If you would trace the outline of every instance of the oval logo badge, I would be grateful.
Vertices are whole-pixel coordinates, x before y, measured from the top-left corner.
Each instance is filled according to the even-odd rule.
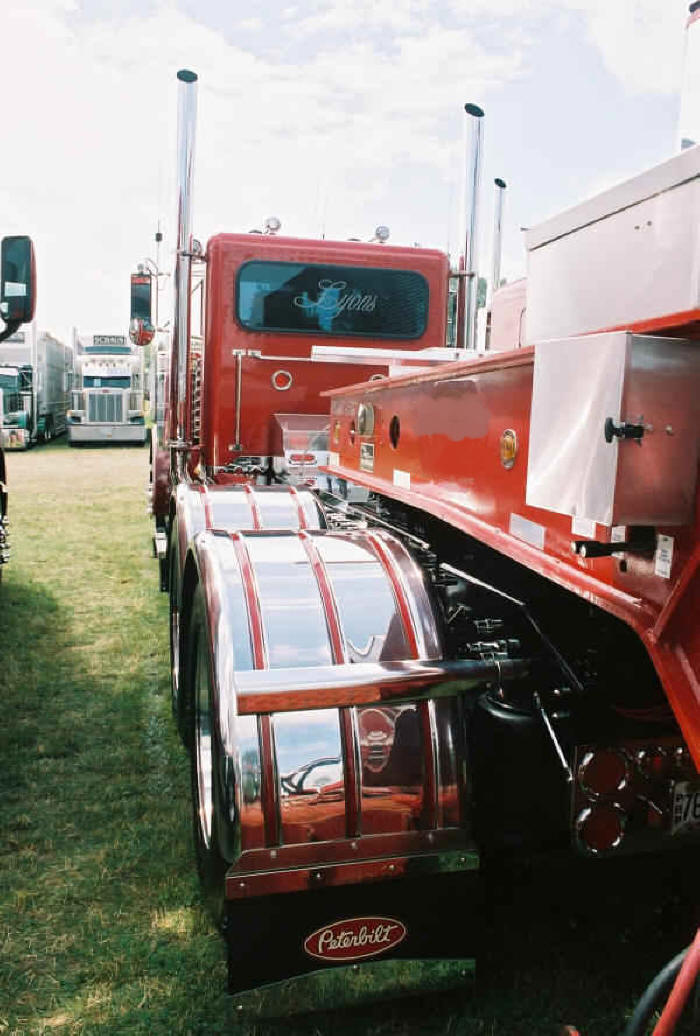
[[[396,919],[377,917],[360,917],[335,922],[313,932],[304,940],[304,950],[310,956],[328,962],[348,962],[381,954],[397,946],[407,935],[406,927]]]

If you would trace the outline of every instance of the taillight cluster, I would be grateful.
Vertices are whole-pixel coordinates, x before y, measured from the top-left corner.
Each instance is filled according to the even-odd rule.
[[[614,746],[582,746],[577,749],[575,764],[575,780],[572,815],[575,840],[578,848],[591,855],[616,850],[624,844],[629,849],[657,848],[659,834],[673,834],[677,828],[672,815],[676,789],[686,787],[696,775],[687,749],[680,743],[666,739],[658,742],[630,741]]]

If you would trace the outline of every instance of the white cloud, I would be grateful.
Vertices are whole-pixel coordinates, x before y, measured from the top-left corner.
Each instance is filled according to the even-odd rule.
[[[259,31],[263,29],[264,23],[262,19],[258,17],[251,17],[241,20],[238,24],[239,28],[245,31]]]
[[[303,66],[259,57],[167,4],[145,16],[136,15],[111,21],[85,22],[68,1],[36,0],[29,5],[11,0],[4,14],[4,38],[10,41],[0,71],[2,97],[16,96],[21,103],[3,110],[3,135],[13,148],[12,160],[5,162],[0,193],[0,232],[32,232],[38,249],[40,321],[65,332],[72,325],[112,328],[126,319],[128,270],[145,254],[152,254],[156,218],[171,215],[175,114],[175,70],[185,65],[201,71],[198,171],[195,194],[196,230],[203,238],[220,229],[247,229],[272,211],[281,214],[289,233],[318,233],[324,205],[329,234],[364,234],[368,200],[398,165],[418,156],[444,174],[452,153],[438,127],[457,97],[476,95],[494,80],[507,80],[518,74],[519,56],[489,56],[470,31],[431,26],[421,37],[395,32],[422,4],[403,3],[383,16],[395,27],[390,52],[383,51],[384,39],[319,44]],[[367,3],[361,13],[380,25]]]
[[[680,88],[683,48],[683,28],[687,15],[688,5],[686,0],[596,0],[590,0],[586,5],[591,38],[600,51],[609,70],[633,93],[674,93]],[[573,6],[576,0],[568,0]]]
[[[455,18],[486,19],[517,25],[532,25],[563,16],[580,16],[591,41],[599,51],[608,69],[629,90],[636,93],[667,93],[676,91],[679,87],[683,45],[683,27],[687,18],[688,0],[468,0],[450,0],[450,10]]]
[[[0,185],[0,233],[32,232],[38,249],[40,321],[64,333],[74,323],[86,329],[122,327],[126,320],[128,272],[144,254],[153,255],[156,219],[171,217],[176,100],[174,71],[185,65],[201,72],[194,230],[203,238],[219,230],[247,229],[275,212],[290,233],[316,234],[324,220],[329,236],[365,235],[386,215],[374,210],[374,199],[401,175],[407,185],[426,181],[426,169],[435,191],[420,198],[424,243],[444,243],[447,188],[461,148],[461,103],[517,81],[527,71],[527,53],[540,20],[556,16],[580,17],[606,62],[631,90],[672,90],[684,0],[614,0],[466,0],[438,6],[431,0],[346,0],[286,7],[274,27],[281,41],[278,53],[262,57],[167,3],[148,13],[88,22],[73,0],[3,0],[4,57],[0,69],[5,157]],[[413,242],[415,212],[401,211],[394,237]],[[242,23],[252,30],[265,26],[258,11]],[[483,25],[496,26],[496,42],[485,43]]]

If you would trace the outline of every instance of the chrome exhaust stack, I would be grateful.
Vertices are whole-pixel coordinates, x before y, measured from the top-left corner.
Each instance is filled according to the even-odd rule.
[[[678,126],[678,149],[682,151],[700,143],[700,73],[697,62],[700,58],[700,0],[694,0],[689,4],[685,35],[681,99]]]
[[[465,185],[464,208],[464,272],[463,313],[460,348],[471,350],[476,349],[477,304],[478,284],[478,261],[477,257],[479,202],[481,179],[483,124],[484,111],[476,104],[466,103],[464,109],[467,116]]]
[[[182,455],[188,444],[188,429],[187,410],[190,326],[189,321],[189,304],[192,252],[192,189],[196,120],[197,92],[197,74],[186,69],[178,71],[177,189],[178,197],[177,239],[175,271],[175,301],[170,375],[171,445],[178,453],[177,468],[182,466]]]
[[[506,186],[506,181],[497,177],[494,181],[495,187],[495,196],[494,211],[492,267],[490,285],[490,294],[491,298],[500,285],[502,250],[502,232],[503,214]]]

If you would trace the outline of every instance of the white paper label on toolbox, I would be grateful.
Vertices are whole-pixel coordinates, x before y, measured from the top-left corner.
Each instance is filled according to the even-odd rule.
[[[368,472],[373,472],[374,468],[374,443],[368,442],[362,442],[360,445],[360,461],[359,465],[361,470]]]
[[[332,467],[335,466],[335,467],[339,466],[339,453],[330,451],[328,455],[328,465]]]
[[[590,539],[595,539],[596,535],[596,522],[582,517],[572,516],[572,534]]]
[[[393,482],[395,486],[405,489],[411,489],[411,477],[410,473],[399,469],[393,469]]]
[[[625,542],[627,538],[627,528],[623,526],[615,526],[611,528],[610,541],[612,543],[618,543]]]
[[[510,523],[509,528],[511,535],[531,544],[541,550],[544,550],[545,530],[544,526],[533,522],[519,515],[512,513],[510,517]]]
[[[6,297],[24,297],[27,293],[27,286],[23,283],[6,281],[4,287],[4,293]]]
[[[669,579],[671,575],[671,570],[673,557],[674,539],[670,536],[659,534],[657,537],[657,543],[655,555],[655,574],[663,578]]]

